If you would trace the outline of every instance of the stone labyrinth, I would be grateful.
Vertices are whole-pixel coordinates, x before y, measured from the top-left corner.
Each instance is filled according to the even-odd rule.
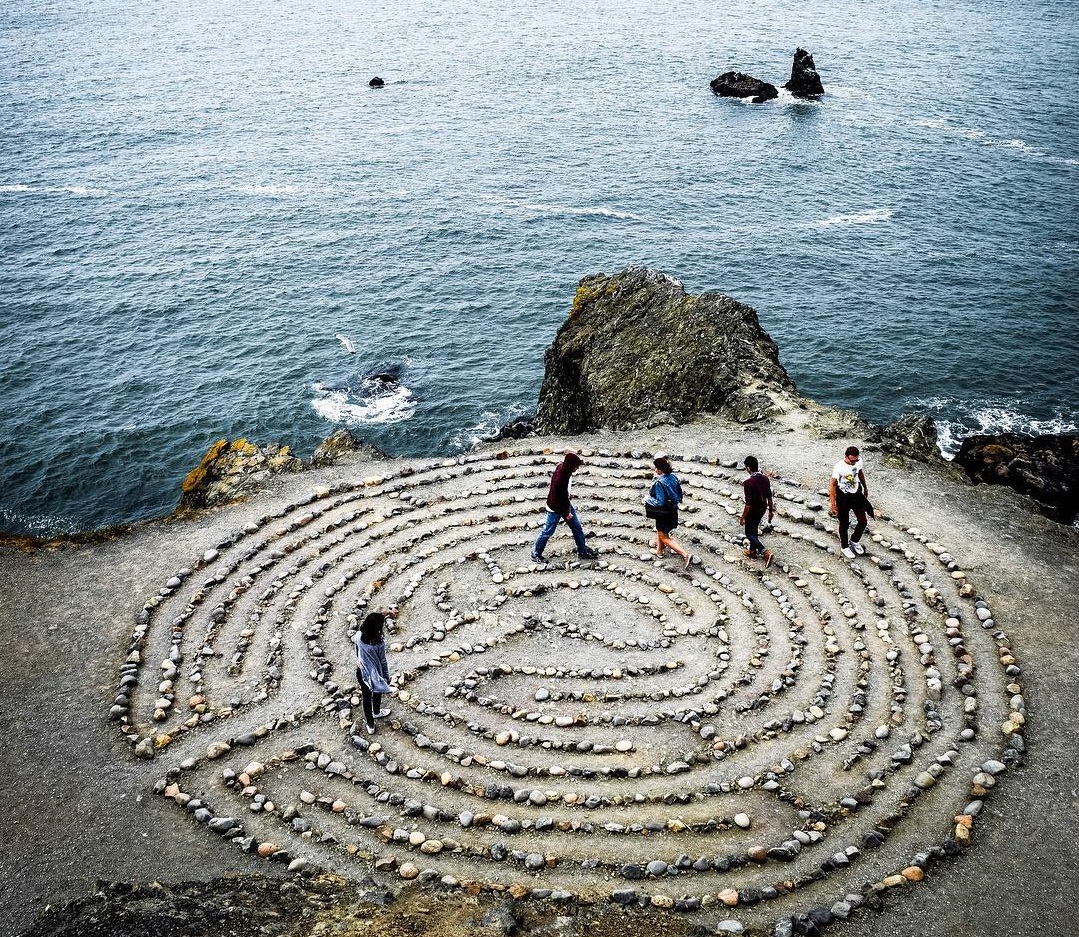
[[[656,560],[640,501],[652,476],[647,452],[592,452],[575,481],[575,501],[600,559],[578,562],[569,532],[560,526],[540,567],[528,561],[557,454],[524,448],[495,454],[476,453],[322,489],[236,532],[169,577],[139,612],[110,713],[140,757],[156,758],[162,769],[156,791],[230,847],[283,863],[300,875],[324,868],[360,879],[372,871],[457,888],[558,902],[612,902],[729,919],[725,929],[767,926],[777,933],[806,932],[932,875],[934,864],[972,844],[983,801],[1023,750],[1023,697],[1011,644],[957,558],[929,536],[893,520],[875,520],[864,557],[843,561],[824,505],[791,483],[776,482],[777,528],[766,537],[778,560],[766,571],[740,554],[741,474],[718,458],[672,456],[687,493],[678,537],[696,556],[688,573],[677,558]],[[396,691],[374,737],[363,731],[350,635],[368,609],[398,609],[386,639]]]

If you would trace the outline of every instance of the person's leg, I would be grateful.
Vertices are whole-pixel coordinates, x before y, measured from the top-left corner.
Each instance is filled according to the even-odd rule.
[[[869,526],[869,518],[865,516],[865,508],[863,504],[855,505],[855,518],[859,521],[855,526],[855,530],[850,535],[850,543],[858,543],[862,538],[862,534],[865,533],[865,528]]]
[[[383,694],[379,693],[372,693],[372,714],[377,717],[382,713],[382,698]]]
[[[559,520],[559,515],[548,510],[546,513],[545,525],[538,537],[533,548],[533,554],[542,558],[543,551],[546,545],[556,528]]]
[[[850,506],[849,502],[843,493],[837,494],[837,510],[839,525],[839,535],[841,548],[847,548],[849,544],[848,538]]]
[[[371,691],[363,679],[362,671],[357,667],[357,677],[359,688],[361,692],[362,706],[365,724],[369,732],[374,731],[374,711]]]
[[[749,543],[751,551],[755,554],[763,554],[765,548],[759,537],[759,524],[764,515],[763,512],[758,514],[751,514],[746,517],[745,524],[745,535]]]
[[[666,537],[662,530],[657,527],[656,530],[656,548],[655,552],[658,557],[662,557],[667,546]]]
[[[579,518],[578,512],[574,509],[572,513],[572,520],[569,521],[569,525],[574,538],[578,555],[583,555],[589,552],[587,547],[585,534]]]

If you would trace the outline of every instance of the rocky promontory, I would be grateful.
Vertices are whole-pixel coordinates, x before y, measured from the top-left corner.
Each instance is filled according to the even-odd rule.
[[[955,460],[974,482],[1007,485],[1030,496],[1044,506],[1047,515],[1064,523],[1073,523],[1079,513],[1079,434],[1045,435],[1036,436],[1008,433],[989,435],[975,435],[965,438]]]
[[[580,280],[569,316],[545,355],[545,372],[534,426],[537,433],[581,433],[605,427],[613,430],[684,421],[700,413],[724,413],[739,422],[755,422],[769,413],[782,395],[794,391],[794,383],[780,363],[777,345],[761,326],[753,308],[715,291],[691,296],[677,279],[652,269],[632,266],[614,275],[596,274]]]

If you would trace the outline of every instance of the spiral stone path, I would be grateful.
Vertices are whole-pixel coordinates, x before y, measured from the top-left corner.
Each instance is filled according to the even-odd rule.
[[[187,568],[165,571],[157,594],[133,611],[133,629],[109,714],[137,753],[161,767],[155,792],[175,804],[177,822],[197,822],[225,848],[254,853],[304,876],[322,868],[357,878],[370,874],[559,904],[606,902],[680,912],[731,932],[803,933],[879,904],[881,892],[913,888],[941,862],[973,845],[982,804],[1024,751],[1024,696],[1012,644],[958,555],[900,518],[874,521],[864,557],[843,559],[821,493],[776,481],[777,525],[766,537],[778,557],[771,569],[744,558],[732,519],[741,509],[741,478],[728,454],[672,454],[687,494],[678,537],[694,554],[693,566],[654,557],[640,501],[651,474],[649,452],[591,451],[573,494],[599,560],[579,561],[563,528],[548,545],[546,566],[529,562],[556,453],[523,446],[498,453],[476,453],[320,489],[193,555]],[[390,714],[369,737],[360,716],[351,634],[371,609],[396,609],[386,641],[395,688]]]

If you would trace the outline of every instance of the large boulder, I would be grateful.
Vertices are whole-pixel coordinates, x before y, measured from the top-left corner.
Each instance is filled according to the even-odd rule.
[[[302,470],[305,466],[303,460],[295,456],[288,447],[272,444],[260,447],[244,439],[229,441],[223,438],[212,445],[196,468],[189,473],[182,484],[182,494],[178,510],[183,511],[205,508],[241,499],[259,489],[268,478],[275,474]]]
[[[701,412],[721,413],[747,423],[767,416],[780,396],[795,389],[792,381],[779,362],[777,345],[761,327],[754,309],[718,292],[689,295],[678,280],[649,268],[630,267],[612,276],[597,274],[580,280],[571,311],[545,355],[545,372],[534,426],[538,434],[574,434],[602,428],[620,429],[684,421]]]
[[[311,465],[317,468],[335,464],[347,456],[357,454],[369,460],[377,460],[386,458],[386,454],[377,448],[355,436],[349,429],[341,427],[324,440],[315,450],[312,456]]]
[[[939,446],[938,432],[934,420],[929,416],[922,414],[905,414],[891,424],[882,428],[875,435],[885,450],[897,453],[924,462],[941,463],[943,459]]]
[[[801,98],[816,98],[825,93],[821,79],[816,70],[812,54],[799,47],[794,54],[791,77],[784,86],[793,96]]]
[[[1020,434],[1003,433],[994,435],[976,435],[965,438],[955,459],[973,481],[1007,485],[1037,500],[1046,515],[1065,523],[1073,523],[1079,513],[1079,434],[1029,436]]]
[[[725,97],[744,98],[748,97],[752,99],[752,103],[762,103],[778,97],[778,89],[773,85],[741,72],[731,71],[722,74],[710,82],[711,91],[718,96]]]

